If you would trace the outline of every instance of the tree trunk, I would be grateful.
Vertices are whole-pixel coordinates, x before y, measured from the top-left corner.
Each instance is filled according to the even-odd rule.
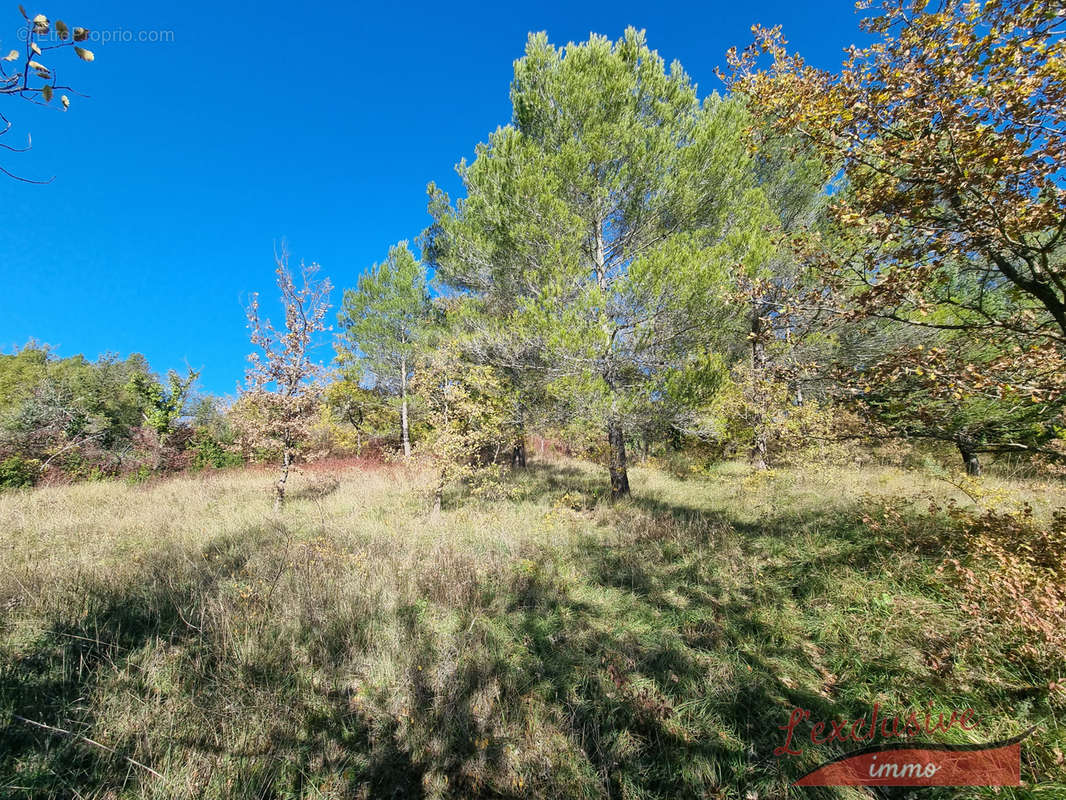
[[[512,468],[520,467],[522,468],[526,467],[526,460],[527,456],[524,420],[524,415],[520,409],[516,409],[517,423],[517,434],[512,453]]]
[[[768,464],[766,438],[763,432],[756,428],[755,436],[752,447],[749,453],[749,459],[752,466],[757,470],[768,470]]]
[[[682,434],[678,428],[671,426],[669,431],[668,444],[671,451],[680,451],[683,445]]]
[[[763,307],[761,303],[753,304],[751,323],[752,360],[752,376],[753,390],[758,391],[759,382],[763,380],[767,361],[764,342]],[[753,429],[753,442],[749,456],[751,464],[758,470],[768,469],[767,448],[767,436],[765,426],[764,413],[760,405],[762,398],[753,397],[752,402],[756,405],[752,423]]]
[[[407,374],[406,357],[401,357],[401,428],[403,449],[405,458],[409,458],[411,454],[411,449],[409,435],[407,388]]]
[[[512,467],[526,467],[526,449],[524,439],[522,437],[514,446],[512,456]]]
[[[594,265],[596,276],[597,284],[601,292],[605,292],[607,288],[606,253],[604,234],[603,228],[604,224],[604,220],[597,220],[593,227],[595,246]]]
[[[607,424],[609,451],[609,469],[611,489],[611,499],[616,500],[630,494],[626,460],[625,435],[621,420],[613,410]],[[605,306],[609,304],[608,268],[606,263],[605,218],[596,218],[593,228],[595,250],[594,257],[595,261],[594,266],[597,283]],[[605,344],[610,355],[603,377],[607,386],[614,392],[614,339],[610,324],[605,321],[604,326]]]
[[[956,439],[956,444],[964,463],[965,470],[968,475],[978,477],[981,473],[981,467],[979,458],[976,449],[976,443],[971,437],[965,436],[961,436]]]
[[[285,447],[283,453],[283,462],[280,475],[275,485],[274,498],[274,513],[280,511],[285,499],[286,486],[292,460],[292,452],[290,448]]]
[[[630,495],[630,488],[628,479],[624,430],[620,421],[616,418],[608,421],[609,463],[609,467],[612,501]]]
[[[164,451],[166,444],[166,439],[165,434],[156,432],[156,436],[157,440],[152,457],[152,470],[156,472],[162,470]]]

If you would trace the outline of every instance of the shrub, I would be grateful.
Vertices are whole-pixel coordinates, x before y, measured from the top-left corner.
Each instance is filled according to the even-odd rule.
[[[195,470],[210,468],[218,469],[242,465],[244,461],[241,455],[229,449],[226,443],[213,436],[210,431],[204,428],[200,428],[194,433],[189,442],[188,449],[191,454],[191,468]]]
[[[1066,656],[1066,509],[1056,510],[1049,525],[1035,520],[1028,505],[1019,510],[999,511],[990,508],[978,514],[949,503],[947,511],[959,524],[965,550],[970,558],[950,556],[941,568],[956,579],[966,597],[962,608],[972,617],[976,629],[983,634],[1005,623],[1016,638],[1013,650],[1018,657],[1037,666],[1063,664]]]
[[[0,488],[20,488],[34,485],[40,476],[41,464],[38,460],[25,458],[16,454],[0,462]]]
[[[153,473],[150,467],[142,464],[126,475],[126,480],[128,484],[135,485],[147,482],[151,477]]]
[[[905,549],[935,554],[940,563],[937,571],[960,592],[960,610],[968,617],[974,643],[1002,643],[1009,659],[1039,671],[1057,674],[1066,660],[1066,508],[1055,511],[1049,520],[1036,519],[1029,504],[1016,504],[1005,491],[983,488],[978,480],[965,477],[952,483],[973,501],[974,507],[964,507],[952,499],[944,503],[928,495],[928,513],[919,513],[914,506],[921,497],[882,499],[867,498],[866,506],[873,509],[862,518],[868,528]]]

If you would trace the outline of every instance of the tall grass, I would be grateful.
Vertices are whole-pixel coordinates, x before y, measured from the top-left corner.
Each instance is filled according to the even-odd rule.
[[[792,790],[790,783],[838,750],[810,747],[800,758],[774,758],[791,707],[801,705],[820,718],[859,716],[875,701],[887,708],[977,709],[977,742],[1005,738],[1035,723],[1042,728],[1025,746],[1024,786],[1000,797],[1064,797],[1061,671],[1020,660],[993,636],[975,640],[959,594],[941,570],[936,544],[894,539],[862,523],[871,501],[914,491],[921,478],[897,470],[829,468],[756,474],[732,463],[684,480],[648,468],[634,471],[634,499],[613,506],[602,496],[598,471],[576,462],[553,462],[517,473],[497,499],[454,498],[443,514],[428,514],[430,481],[416,469],[347,470],[334,483],[312,474],[301,476],[282,515],[270,515],[269,479],[255,471],[235,471],[137,486],[105,482],[0,495],[0,796],[16,798],[431,798],[435,797],[700,798],[866,797],[855,789]],[[1062,503],[1059,486],[1000,481],[1003,489],[1032,501],[1040,513]],[[991,796],[992,789],[943,790],[927,796]]]

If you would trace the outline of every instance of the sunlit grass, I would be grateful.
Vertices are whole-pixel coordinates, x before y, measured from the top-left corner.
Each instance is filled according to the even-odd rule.
[[[801,759],[774,759],[790,709],[799,704],[823,718],[863,714],[874,701],[892,708],[978,709],[977,741],[991,741],[1040,723],[1042,732],[1026,746],[1025,777],[1053,797],[1064,788],[1053,748],[1066,749],[1056,718],[1064,709],[1047,684],[1062,675],[1034,674],[993,641],[971,641],[953,589],[937,571],[937,554],[872,534],[861,520],[868,498],[922,492],[965,500],[953,487],[899,470],[824,466],[757,474],[730,462],[683,481],[652,468],[633,470],[634,499],[613,505],[605,501],[601,472],[577,461],[537,465],[505,482],[501,497],[479,499],[452,496],[443,514],[430,514],[429,477],[413,467],[341,472],[335,489],[321,472],[297,476],[292,500],[277,518],[270,513],[268,472],[236,471],[135,486],[105,483],[0,494],[0,795],[15,797],[484,797],[769,798],[794,796],[789,784],[836,750],[810,747]],[[1002,487],[1042,511],[1066,503],[1054,484],[1007,482]],[[821,797],[860,797],[856,791],[825,789]],[[36,728],[13,715],[71,732],[67,735]],[[982,789],[939,794],[971,798]],[[1023,788],[999,796],[1031,796]]]

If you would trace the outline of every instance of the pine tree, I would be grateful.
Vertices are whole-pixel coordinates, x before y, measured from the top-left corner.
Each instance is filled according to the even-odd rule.
[[[765,197],[756,184],[743,130],[750,122],[741,103],[712,96],[702,104],[690,79],[676,62],[669,68],[646,44],[643,33],[630,29],[614,44],[603,36],[558,49],[542,34],[530,36],[524,57],[516,62],[511,96],[515,119],[478,147],[475,162],[460,165],[466,196],[454,203],[431,184],[428,250],[443,284],[484,297],[487,306],[506,319],[511,353],[536,353],[552,394],[572,412],[606,433],[612,497],[629,494],[625,441],[637,410],[655,401],[661,379],[715,334],[718,319],[727,314],[721,290],[738,264],[752,265],[767,256],[765,228],[772,218]]]
[[[390,391],[399,398],[401,439],[405,458],[411,455],[409,415],[409,383],[415,364],[415,356],[419,332],[429,318],[430,309],[429,296],[424,269],[404,241],[390,248],[386,260],[360,276],[357,289],[345,291],[339,321],[343,334],[338,354],[340,363],[356,367],[362,379]]]

